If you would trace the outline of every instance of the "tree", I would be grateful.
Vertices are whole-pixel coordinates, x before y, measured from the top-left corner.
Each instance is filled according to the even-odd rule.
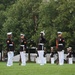
[[[10,6],[11,7],[7,9],[5,13],[6,17],[6,21],[3,25],[2,33],[3,32],[4,33],[3,37],[5,34],[5,37],[3,38],[4,40],[6,36],[6,33],[11,31],[12,33],[13,31],[14,40],[16,45],[16,49],[18,45],[19,48],[18,44],[20,42],[18,41],[20,36],[20,33],[24,33],[27,39],[30,40],[33,34],[34,36],[35,32],[35,27],[34,20],[34,16],[37,16],[35,15],[39,12],[38,11],[40,0],[16,0],[18,1],[14,4]]]
[[[1,24],[0,22],[1,28],[1,38],[4,43],[6,38],[6,33],[10,31],[14,32],[13,33],[14,39],[16,45],[17,51],[18,49],[17,47],[20,47],[18,46],[19,40],[18,42],[20,34],[20,33],[24,33],[28,40],[28,41],[32,39],[34,39],[35,42],[37,42],[39,35],[40,31],[44,30],[46,34],[45,36],[48,42],[47,41],[47,46],[55,46],[55,40],[57,36],[57,32],[60,31],[62,31],[66,41],[66,47],[70,46],[74,47],[75,41],[74,43],[75,37],[75,11],[74,13],[75,8],[75,4],[74,0],[47,0],[47,2],[45,2],[41,0],[15,0],[17,1],[13,0],[8,0],[4,2],[4,0],[2,0],[0,6],[0,11],[1,9],[0,13],[1,19],[0,17]]]
[[[64,38],[65,36],[66,43],[66,47],[70,46],[74,47],[73,44],[75,44],[74,42],[75,36],[74,37],[75,33],[75,20],[74,22],[75,18],[74,19],[75,15],[75,11],[74,13],[75,8],[74,4],[75,4],[74,0],[55,0],[57,1],[53,0],[49,0],[51,1],[46,3],[41,3],[39,10],[40,14],[39,15],[39,22],[38,29],[37,33],[32,37],[35,38],[36,41],[38,35],[41,30],[45,30],[46,34],[47,41],[48,39],[51,44],[50,45],[53,43],[53,45],[55,45],[54,41],[55,42],[54,38],[55,40],[56,36],[56,35],[58,31],[62,31],[63,33]]]

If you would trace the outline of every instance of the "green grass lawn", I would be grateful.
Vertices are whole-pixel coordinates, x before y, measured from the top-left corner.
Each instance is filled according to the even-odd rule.
[[[27,65],[25,66],[19,66],[18,63],[14,63],[14,65],[10,67],[7,67],[5,62],[0,62],[0,75],[75,75],[75,64],[71,65],[66,64],[62,66],[60,66],[55,64],[53,65],[49,64],[49,63],[43,66],[38,65],[40,64],[32,63],[27,63]]]

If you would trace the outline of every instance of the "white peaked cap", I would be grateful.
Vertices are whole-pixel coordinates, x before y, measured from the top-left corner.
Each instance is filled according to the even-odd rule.
[[[52,49],[54,48],[52,47],[51,47]]]
[[[26,36],[24,34],[20,34],[22,36]]]
[[[62,32],[57,32],[58,34],[62,34]]]
[[[42,33],[44,36],[45,34],[45,32],[43,31],[39,32]]]
[[[12,35],[12,32],[8,32],[7,35]]]
[[[69,49],[72,49],[72,47],[69,47]]]

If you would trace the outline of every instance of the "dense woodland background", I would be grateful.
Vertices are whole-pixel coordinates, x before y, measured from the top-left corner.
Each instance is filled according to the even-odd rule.
[[[66,47],[71,46],[72,46],[74,51],[75,47],[75,0],[0,0],[0,43],[4,44],[3,45],[3,49],[4,47],[3,51],[6,47],[6,44],[7,32],[13,32],[13,37],[15,44],[15,50],[18,50],[19,48],[20,33],[24,33],[26,37],[28,42],[33,39],[36,44],[40,34],[40,31],[44,30],[46,34],[45,36],[47,40],[46,46],[49,50],[50,46],[55,46],[55,40],[57,36],[57,32],[60,31],[64,32],[63,33],[63,37],[65,38],[66,43]]]

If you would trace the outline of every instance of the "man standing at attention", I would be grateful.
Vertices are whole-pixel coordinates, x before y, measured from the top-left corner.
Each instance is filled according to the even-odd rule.
[[[57,64],[62,65],[64,64],[64,50],[63,52],[65,45],[65,41],[63,37],[62,36],[62,32],[58,32],[58,36],[56,40],[56,46],[58,54],[58,61],[59,63]]]
[[[7,46],[7,56],[8,54],[7,66],[12,66],[13,65],[13,61],[14,51],[14,43],[12,39],[12,32],[8,32],[10,33],[7,33],[7,38],[6,42]]]
[[[46,41],[45,37],[43,36],[45,35],[44,31],[41,31],[39,40],[38,45],[38,50],[37,48],[39,57],[40,65],[44,65],[45,64],[44,57],[44,44]]]
[[[27,44],[26,39],[24,34],[20,34],[20,52],[21,62],[21,66],[25,66],[26,64],[26,59],[25,55],[26,51],[25,53],[26,49],[26,42]]]

